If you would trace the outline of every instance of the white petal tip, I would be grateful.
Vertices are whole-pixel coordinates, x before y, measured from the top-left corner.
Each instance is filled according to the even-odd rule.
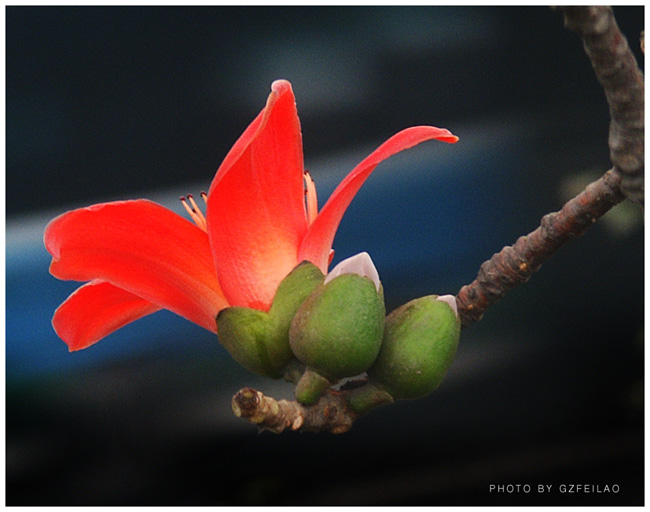
[[[436,300],[447,303],[452,309],[457,317],[459,316],[458,311],[457,304],[455,296],[451,295],[444,295],[442,296],[437,296]]]
[[[367,252],[363,252],[346,259],[337,264],[326,277],[323,284],[326,284],[336,277],[343,274],[356,274],[369,279],[374,283],[378,293],[380,288],[380,281],[378,272],[370,256]]]
[[[271,90],[274,92],[278,93],[283,91],[288,88],[291,88],[291,85],[289,81],[284,79],[280,79],[273,81],[271,85]]]

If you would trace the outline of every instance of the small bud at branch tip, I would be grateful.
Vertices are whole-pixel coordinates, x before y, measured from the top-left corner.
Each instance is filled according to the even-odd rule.
[[[447,303],[452,309],[457,317],[459,316],[458,311],[457,303],[456,301],[456,297],[452,295],[446,295],[442,296],[438,296],[436,300]]]
[[[379,293],[380,285],[380,281],[378,272],[371,258],[367,252],[363,252],[346,259],[337,264],[328,274],[325,279],[324,284],[326,284],[340,275],[345,274],[356,274],[369,279],[374,283],[377,290]]]

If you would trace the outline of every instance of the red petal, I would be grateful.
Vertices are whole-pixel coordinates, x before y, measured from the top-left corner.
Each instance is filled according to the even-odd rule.
[[[419,126],[406,129],[394,135],[354,168],[335,190],[311,226],[300,248],[299,259],[311,261],[326,273],[328,264],[328,259],[336,231],[346,209],[362,185],[378,164],[396,153],[414,146],[426,140],[435,139],[446,142],[454,143],[459,139],[447,130],[428,126]]]
[[[55,312],[51,323],[59,336],[68,346],[70,351],[84,349],[127,324],[162,309],[157,306],[128,292],[103,281],[93,281],[78,288]]]
[[[44,240],[47,249],[53,257],[49,271],[57,278],[83,281],[101,279],[161,307],[172,311],[212,331],[216,330],[215,315],[228,305],[219,285],[206,233],[179,215],[151,201],[138,200],[100,204],[66,213],[54,219],[46,228]]]
[[[226,157],[213,180],[208,196],[207,219],[210,242],[224,293],[231,305],[267,309],[281,280],[296,266],[299,245],[307,230],[307,222],[304,198],[302,142],[294,95],[288,81],[275,81],[264,109],[243,134]]]

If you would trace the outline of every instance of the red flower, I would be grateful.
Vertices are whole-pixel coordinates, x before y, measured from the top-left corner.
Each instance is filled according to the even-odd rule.
[[[315,186],[304,169],[300,126],[291,85],[286,80],[275,81],[265,107],[234,145],[217,171],[208,193],[206,219],[195,207],[191,213],[196,225],[168,209],[146,200],[104,203],[68,212],[51,221],[44,232],[45,247],[53,257],[49,272],[59,279],[89,281],[73,293],[55,312],[52,323],[57,333],[68,345],[71,351],[85,348],[128,323],[161,309],[168,309],[216,333],[215,317],[220,310],[229,306],[244,306],[267,311],[282,279],[301,261],[309,260],[326,273],[334,236],[344,212],[361,185],[380,162],[398,152],[431,138],[452,143],[458,140],[449,130],[426,126],[413,127],[397,133],[366,158],[342,182],[318,213]]]

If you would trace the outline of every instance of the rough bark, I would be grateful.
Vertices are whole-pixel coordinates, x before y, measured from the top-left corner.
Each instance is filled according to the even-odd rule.
[[[509,291],[528,280],[557,250],[570,240],[583,234],[589,227],[614,206],[624,199],[619,186],[620,176],[610,170],[603,177],[587,186],[583,192],[565,204],[560,211],[548,214],[542,218],[540,226],[530,234],[520,237],[514,245],[505,247],[490,259],[481,265],[477,278],[470,284],[462,287],[456,297],[463,328],[480,320],[486,310],[497,302]]]
[[[620,31],[611,8],[606,6],[580,7],[567,7],[557,7],[563,14],[565,26],[580,36],[597,78],[603,87],[609,105],[611,118],[609,137],[610,156],[615,172],[621,174],[621,188],[626,197],[642,205],[644,201],[644,77],[628,44],[627,40]]]

